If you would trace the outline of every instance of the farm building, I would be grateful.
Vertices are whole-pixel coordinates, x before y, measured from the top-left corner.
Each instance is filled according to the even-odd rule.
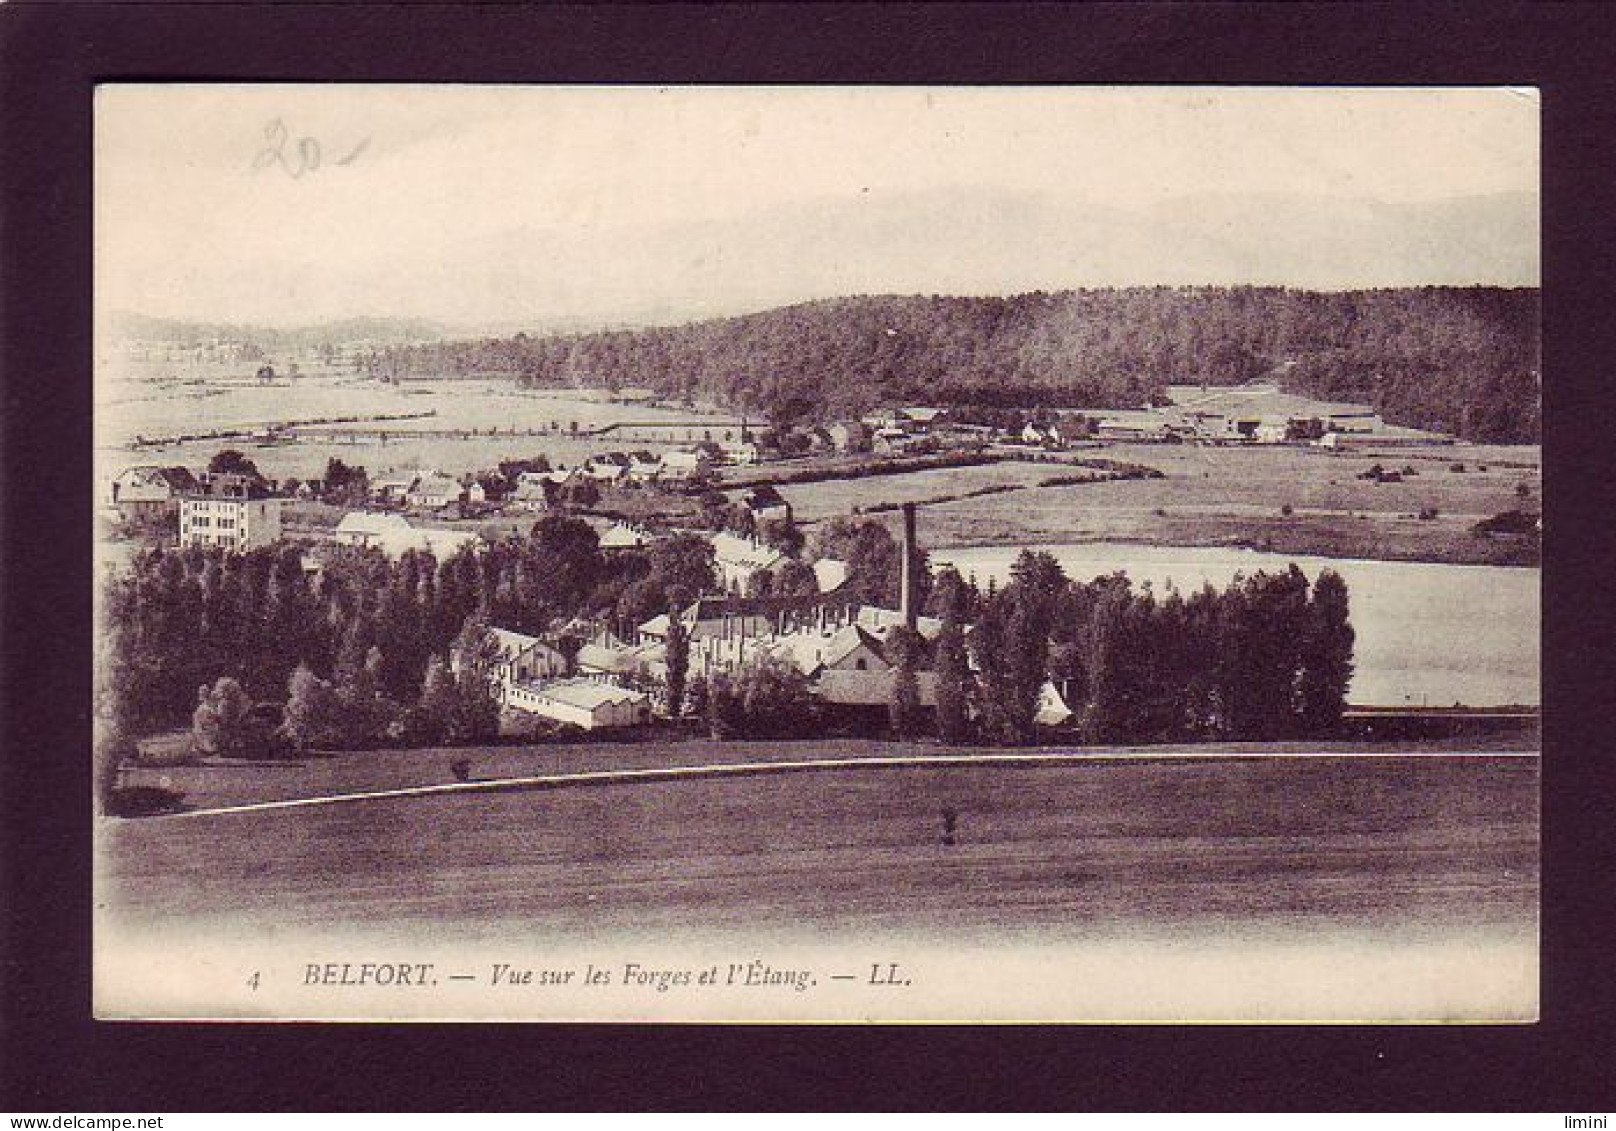
[[[631,482],[646,484],[656,481],[661,471],[662,461],[654,454],[646,451],[637,451],[630,454],[630,462],[627,475]]]
[[[511,498],[512,504],[521,510],[541,514],[549,509],[557,493],[574,475],[569,471],[552,471],[548,472],[524,472],[519,475]]]
[[[722,443],[720,447],[726,462],[735,465],[749,465],[756,464],[761,459],[761,453],[757,444],[748,439]]]
[[[1171,418],[1165,414],[1149,410],[1112,410],[1098,415],[1096,433],[1100,438],[1125,441],[1157,442],[1167,439],[1171,431]]]
[[[514,710],[523,711],[588,730],[628,727],[647,724],[651,718],[650,697],[643,692],[589,679],[572,679],[543,683],[514,684],[508,688],[505,705]]]

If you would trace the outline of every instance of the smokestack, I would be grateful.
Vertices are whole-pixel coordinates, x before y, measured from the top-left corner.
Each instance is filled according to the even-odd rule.
[[[916,515],[915,504],[907,502],[902,505],[902,518],[903,522],[900,571],[900,610],[904,626],[912,630],[916,627],[918,611],[915,607],[915,569]]]

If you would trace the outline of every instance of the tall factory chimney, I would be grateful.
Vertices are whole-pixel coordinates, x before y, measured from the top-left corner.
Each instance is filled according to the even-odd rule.
[[[918,614],[915,589],[916,576],[916,510],[914,502],[902,503],[902,533],[900,575],[900,610],[905,628],[916,629]]]

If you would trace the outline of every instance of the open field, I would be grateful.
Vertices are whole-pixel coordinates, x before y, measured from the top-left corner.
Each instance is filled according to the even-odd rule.
[[[1168,931],[1273,925],[1529,933],[1535,923],[1538,765],[1535,757],[1350,759],[1319,757],[1251,761],[1106,762],[1056,767],[958,767],[822,773],[403,799],[169,820],[103,822],[99,900],[112,915],[137,923],[175,917],[284,928],[472,921],[547,932],[706,930],[1041,932],[1060,939],[1139,923]],[[957,812],[958,844],[941,844],[943,810]]]
[[[272,478],[319,476],[331,455],[366,467],[374,475],[401,467],[439,468],[452,474],[493,467],[502,459],[544,455],[569,467],[602,450],[625,447],[661,450],[671,445],[619,439],[613,436],[573,438],[573,425],[583,431],[622,421],[724,420],[713,413],[617,403],[565,390],[521,390],[508,380],[412,380],[396,386],[351,374],[312,372],[294,381],[261,386],[252,375],[254,366],[172,381],[106,378],[99,390],[96,429],[99,462],[107,474],[142,463],[201,465],[220,447],[241,447]],[[232,429],[260,429],[282,422],[358,417],[363,423],[308,426],[297,443],[260,447],[245,441],[211,440],[127,448],[135,436],[164,437]],[[340,438],[343,429],[373,433],[357,444]],[[442,434],[381,439],[381,433],[423,431]],[[371,421],[371,416],[432,414],[418,419]]]
[[[1083,454],[1152,467],[1164,478],[1041,486],[1053,477],[1089,474],[1086,468],[1017,461],[781,487],[800,521],[891,510],[904,501],[923,505],[929,546],[954,546],[1115,540],[1167,545],[1247,545],[1291,553],[1486,564],[1536,564],[1537,547],[1478,538],[1468,532],[1475,522],[1510,509],[1540,506],[1541,453],[1539,448],[1457,445],[1335,453],[1288,447],[1205,447],[1196,445],[1110,444]],[[465,379],[388,384],[339,373],[312,373],[291,384],[260,387],[247,368],[177,381],[107,380],[97,410],[98,473],[103,479],[138,463],[201,465],[225,445],[242,448],[270,477],[317,477],[331,455],[366,467],[373,477],[407,468],[438,468],[453,474],[494,467],[502,459],[544,455],[569,467],[600,451],[618,448],[664,450],[673,445],[571,433],[623,420],[708,419],[712,414],[604,401],[566,391],[517,389],[508,381]],[[132,449],[124,445],[136,435],[167,436],[229,428],[259,428],[283,421],[399,414],[419,418],[304,428],[296,443],[261,446],[246,440],[207,440]],[[735,487],[782,473],[856,465],[857,457],[823,456],[730,472]],[[1387,470],[1416,470],[1400,483],[1379,483],[1356,478],[1377,462]],[[342,438],[343,429],[364,431],[358,443]]]
[[[482,781],[606,770],[656,769],[679,766],[797,761],[820,758],[871,758],[1004,753],[1000,748],[954,747],[864,739],[724,742],[659,738],[645,741],[588,742],[362,751],[310,756],[286,762],[143,765],[125,770],[125,784],[162,786],[184,791],[186,808],[206,808],[437,785],[455,781],[449,765],[459,758],[471,762],[471,781]],[[1289,753],[1345,753],[1380,749],[1355,739],[1327,742],[1194,744],[1144,747],[1082,747],[1078,753],[1106,756],[1138,752],[1154,757],[1181,755],[1186,758]],[[1387,745],[1387,752],[1436,755],[1456,751],[1520,752],[1536,750],[1539,739],[1535,730]],[[143,743],[156,763],[183,759],[190,733],[176,732]],[[1050,747],[1035,750],[1058,752],[1074,748]]]
[[[1162,470],[1164,478],[1039,486],[1053,476],[1084,473],[1084,469],[1018,462],[782,487],[798,518],[809,521],[910,501],[921,503],[925,544],[935,547],[1102,541],[1198,546],[1254,546],[1286,553],[1479,564],[1537,564],[1537,547],[1476,537],[1469,531],[1474,522],[1509,509],[1537,509],[1541,494],[1540,449],[1445,447],[1382,453],[1337,454],[1286,447],[1201,447],[1186,445],[1111,445],[1091,454]],[[1356,478],[1378,462],[1386,471],[1414,467],[1417,474],[1400,482],[1379,483]],[[1019,485],[1023,488],[967,497],[973,490]],[[1418,514],[1435,507],[1437,518],[1421,520]],[[1515,494],[1519,483],[1528,484],[1525,500]]]

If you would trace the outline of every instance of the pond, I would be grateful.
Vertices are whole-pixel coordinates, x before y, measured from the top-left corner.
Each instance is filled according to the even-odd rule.
[[[1351,703],[1364,706],[1533,705],[1540,704],[1540,570],[1533,568],[1481,566],[1294,556],[1226,548],[1181,548],[1112,543],[1031,546],[1056,558],[1069,576],[1083,580],[1122,570],[1138,585],[1148,581],[1159,593],[1170,582],[1184,593],[1206,584],[1225,585],[1238,573],[1281,572],[1293,561],[1312,579],[1324,568],[1334,569],[1347,582],[1357,640]],[[931,550],[933,569],[952,563],[966,577],[1004,582],[1021,547],[981,547]]]

